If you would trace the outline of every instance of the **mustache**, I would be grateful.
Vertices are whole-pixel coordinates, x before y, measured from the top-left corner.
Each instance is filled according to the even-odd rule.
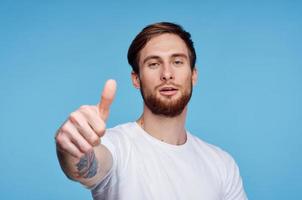
[[[155,87],[155,91],[156,90],[164,86],[168,86],[177,88],[181,88],[181,85],[171,82],[164,82],[159,85]]]

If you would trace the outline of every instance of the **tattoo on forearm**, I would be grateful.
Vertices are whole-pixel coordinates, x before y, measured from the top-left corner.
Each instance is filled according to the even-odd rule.
[[[89,152],[82,157],[81,157],[79,162],[76,164],[78,172],[80,177],[87,178],[91,178],[95,176],[97,172],[97,168],[98,164],[97,159],[96,159],[94,151],[93,150]]]

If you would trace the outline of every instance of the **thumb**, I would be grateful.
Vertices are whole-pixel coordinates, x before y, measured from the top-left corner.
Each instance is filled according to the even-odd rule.
[[[99,116],[105,121],[106,121],[109,115],[110,106],[112,103],[114,99],[116,91],[116,85],[117,85],[115,80],[111,79],[110,80],[106,80],[108,81],[106,82],[101,96],[101,99],[98,105]]]

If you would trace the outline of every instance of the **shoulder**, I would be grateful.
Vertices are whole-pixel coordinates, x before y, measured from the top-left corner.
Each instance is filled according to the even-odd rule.
[[[135,122],[130,122],[122,124],[116,126],[112,128],[106,129],[105,135],[101,138],[101,144],[105,146],[110,152],[113,158],[113,165],[117,168],[119,172],[123,171],[123,170],[127,163],[131,149],[131,139],[134,128],[133,129],[134,124],[133,123]]]
[[[246,195],[244,191],[242,180],[240,174],[239,168],[237,164],[233,158],[228,152],[217,146],[206,142],[195,136],[191,135],[192,144],[198,153],[202,155],[208,165],[219,174],[220,179],[222,184],[224,199],[247,199]]]
[[[121,124],[116,126],[112,128],[106,129],[106,131],[104,135],[101,139],[101,143],[107,147],[111,152],[111,153],[115,154],[117,149],[117,151],[121,150],[125,151],[125,150],[129,149],[131,141],[131,135],[132,135],[134,131],[133,124],[135,122],[129,122],[127,123]]]
[[[231,167],[236,164],[232,156],[225,150],[213,144],[211,144],[189,133],[188,134],[191,139],[193,148],[207,160],[212,163],[221,167],[222,166],[226,167],[227,168]]]
[[[112,128],[106,129],[105,135],[101,138],[101,143],[105,145],[113,154],[117,153],[124,154],[129,150],[131,145],[131,141],[134,136],[135,130],[135,122],[130,122],[122,124],[116,126]]]
[[[129,137],[134,130],[134,122],[127,122],[129,123],[120,124],[114,127],[106,129],[105,136],[104,134],[104,139],[108,139],[112,141],[125,140]]]
[[[115,126],[111,128],[106,129],[106,134],[107,132],[114,133],[119,133],[124,132],[130,129],[132,129],[133,125],[134,122],[129,122],[121,124]]]

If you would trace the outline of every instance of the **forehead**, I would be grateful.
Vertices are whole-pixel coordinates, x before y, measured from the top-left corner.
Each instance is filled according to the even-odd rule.
[[[148,41],[144,48],[141,50],[140,55],[140,60],[141,60],[148,56],[153,55],[161,57],[166,57],[175,54],[184,54],[188,56],[188,49],[184,41],[178,36],[174,34],[172,34],[166,33],[155,37]]]

